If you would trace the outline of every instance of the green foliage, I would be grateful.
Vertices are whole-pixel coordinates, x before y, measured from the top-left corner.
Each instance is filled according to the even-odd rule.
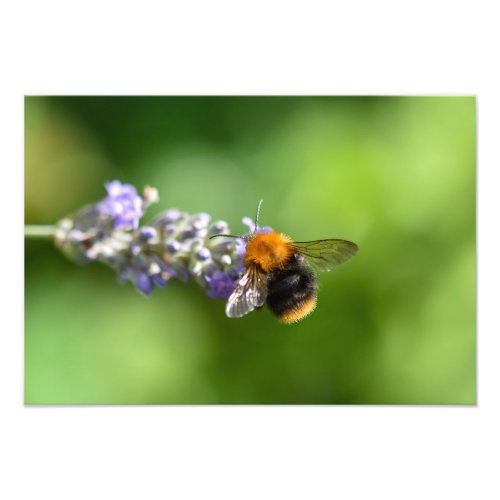
[[[207,299],[197,285],[174,282],[147,300],[129,284],[120,287],[111,271],[97,264],[81,268],[68,262],[47,241],[26,242],[25,401],[31,404],[67,403],[150,404],[173,403],[346,403],[471,404],[475,402],[475,103],[474,97],[254,97],[26,98],[26,224],[49,224],[104,195],[103,182],[110,179],[158,187],[161,199],[150,215],[174,206],[192,213],[203,210],[230,223],[233,232],[243,232],[242,215],[252,216],[259,199],[264,198],[260,221],[301,241],[330,237],[354,240],[361,249],[355,258],[328,274],[320,274],[319,308],[309,318],[293,326],[281,326],[266,309],[235,321],[224,317],[224,301]]]

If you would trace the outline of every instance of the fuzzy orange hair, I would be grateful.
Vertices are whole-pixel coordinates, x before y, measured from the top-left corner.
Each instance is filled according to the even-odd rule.
[[[247,244],[245,262],[248,268],[249,265],[256,264],[260,266],[264,272],[268,272],[274,269],[283,269],[286,263],[293,254],[293,244],[291,239],[282,233],[274,232],[268,233],[258,233],[251,237]]]

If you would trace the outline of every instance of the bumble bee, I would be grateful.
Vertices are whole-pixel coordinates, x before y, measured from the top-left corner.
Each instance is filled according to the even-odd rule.
[[[240,238],[246,240],[246,251],[244,259],[246,271],[240,279],[226,304],[226,315],[231,318],[241,317],[257,308],[261,308],[266,303],[271,311],[282,322],[286,324],[295,323],[308,315],[315,309],[317,300],[317,283],[315,271],[330,271],[333,267],[346,261],[356,254],[358,247],[354,242],[338,239],[328,239],[305,242],[295,242],[281,232],[258,232],[258,220],[262,199],[258,205],[254,229],[249,235],[239,236],[219,234],[211,237],[223,237]]]

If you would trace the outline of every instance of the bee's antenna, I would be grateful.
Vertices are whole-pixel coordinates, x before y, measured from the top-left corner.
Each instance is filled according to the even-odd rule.
[[[258,226],[258,222],[260,211],[261,206],[263,202],[263,200],[260,200],[257,209],[255,221],[255,225],[254,232],[257,232]]]
[[[216,237],[225,237],[232,238],[245,239],[241,237],[243,236],[239,236],[227,234],[217,234],[210,237],[208,238],[211,239],[212,239]]]

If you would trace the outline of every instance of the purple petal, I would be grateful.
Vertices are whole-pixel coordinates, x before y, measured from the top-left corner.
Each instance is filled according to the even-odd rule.
[[[206,248],[204,247],[202,248],[196,252],[196,258],[201,261],[205,261],[206,260],[211,256],[210,251]]]
[[[113,197],[117,196],[121,192],[122,184],[120,181],[116,180],[105,183],[105,186],[109,196]]]
[[[253,232],[262,233],[266,233],[273,232],[273,230],[271,227],[267,226],[262,227],[258,226],[256,227],[254,220],[249,217],[243,217],[242,221],[244,225],[246,225],[249,229],[249,233],[255,233]]]
[[[139,235],[139,237],[144,240],[148,240],[153,238],[156,237],[157,232],[155,228],[147,226],[140,228]]]
[[[113,225],[116,229],[125,228],[137,228],[139,221],[143,214],[144,208],[144,201],[137,193],[135,187],[129,184],[123,184],[117,180],[106,183],[106,188],[109,195],[98,204],[100,212],[113,217]]]
[[[208,284],[206,291],[206,295],[211,298],[222,298],[227,300],[231,294],[234,290],[236,283],[232,278],[225,274],[217,270],[211,277],[207,277],[205,278]]]
[[[151,279],[156,285],[161,287],[165,287],[167,286],[167,282],[166,280],[162,278],[160,274],[155,274],[157,275],[153,275]]]
[[[248,227],[249,228],[249,232],[253,232],[255,229],[255,223],[252,218],[246,216],[242,218],[242,223]]]
[[[148,296],[152,293],[153,289],[153,283],[151,278],[145,273],[141,272],[136,272],[134,281],[136,286],[139,291]]]

